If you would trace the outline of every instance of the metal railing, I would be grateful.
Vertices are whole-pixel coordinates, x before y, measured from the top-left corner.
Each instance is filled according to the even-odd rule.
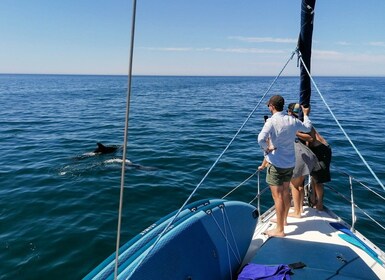
[[[342,175],[346,176],[349,182],[349,196],[342,193],[334,187],[329,184],[324,184],[324,187],[330,190],[349,204],[351,208],[351,231],[355,232],[356,223],[358,219],[357,215],[356,210],[357,209],[363,214],[371,221],[383,230],[385,231],[385,226],[383,225],[374,218],[365,210],[361,207],[357,205],[354,194],[357,189],[357,184],[362,187],[367,191],[373,194],[385,203],[385,197],[381,195],[377,192],[362,182],[356,179],[352,176],[347,173],[337,169],[334,169],[334,171]],[[261,189],[260,175],[261,171],[257,170],[251,175],[241,183],[235,187],[222,198],[226,198],[227,197],[242,186],[243,186],[257,175],[257,192],[255,196],[249,203],[250,205],[256,201],[256,208],[258,209],[258,213],[262,214],[261,211],[261,197],[269,188],[268,186]],[[311,184],[310,177],[308,181],[305,185],[305,189],[311,191]],[[307,204],[310,194],[305,192],[305,204]],[[340,183],[340,179],[338,182]]]
[[[355,225],[357,221],[356,209],[359,209],[362,214],[363,214],[370,220],[385,231],[385,226],[380,223],[374,218],[366,211],[362,207],[358,206],[355,200],[354,193],[357,188],[354,183],[355,183],[364,188],[376,196],[380,199],[385,203],[385,197],[384,197],[366,185],[349,174],[340,170],[336,170],[337,173],[347,176],[349,181],[350,198],[343,194],[335,188],[327,184],[323,185],[326,187],[351,205],[351,230],[355,232]]]

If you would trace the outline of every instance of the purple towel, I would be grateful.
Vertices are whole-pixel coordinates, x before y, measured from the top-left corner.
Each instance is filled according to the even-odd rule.
[[[291,270],[288,265],[282,265],[270,266],[251,263],[246,265],[238,276],[238,280],[256,280],[260,279],[267,280],[290,280],[290,276]]]

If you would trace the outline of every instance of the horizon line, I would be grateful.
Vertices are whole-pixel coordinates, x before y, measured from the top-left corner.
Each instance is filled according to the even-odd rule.
[[[210,75],[201,75],[171,74],[133,74],[132,77],[276,77],[276,75],[214,75],[216,74]],[[50,76],[48,75],[57,76],[118,76],[127,77],[127,74],[100,74],[70,73],[0,73],[0,75],[43,75]],[[366,78],[385,78],[385,75],[343,75],[337,74],[339,75],[311,75],[314,77],[354,77],[361,78],[359,77]],[[300,77],[299,73],[298,75],[282,75],[279,77]]]

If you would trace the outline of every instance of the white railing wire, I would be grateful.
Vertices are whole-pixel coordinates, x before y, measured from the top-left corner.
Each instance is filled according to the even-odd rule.
[[[385,231],[385,227],[381,224],[364,210],[356,204],[354,197],[353,188],[353,182],[357,183],[364,188],[377,196],[382,200],[383,200],[385,204],[385,198],[367,186],[363,183],[347,173],[338,169],[339,168],[334,168],[337,172],[346,176],[349,178],[350,190],[350,199],[332,187],[325,184],[326,187],[334,192],[339,196],[351,204],[352,212],[351,214],[352,218],[352,230],[354,231],[355,224],[357,217],[355,212],[355,208],[359,209],[365,216]]]
[[[221,198],[224,199],[235,191],[242,186],[247,182],[259,172],[261,171],[258,170],[256,171],[242,182],[231,190],[231,191],[226,194]]]
[[[132,69],[135,32],[136,12],[136,0],[133,0],[132,10],[131,34],[131,38],[129,58],[128,75],[127,95],[125,124],[123,152],[122,161],[121,182],[120,189],[119,205],[118,216],[117,235],[116,244],[115,265],[114,272],[114,279],[117,280],[119,257],[120,240],[121,224],[123,204],[123,196],[125,180],[126,156],[127,152],[128,132],[129,114],[131,94]]]
[[[295,51],[293,51],[290,57],[285,64],[279,73],[275,78],[263,95],[257,104],[248,116],[236,133],[223,151],[218,157],[198,184],[171,220],[160,234],[154,243],[147,252],[145,256],[142,261],[148,256],[157,245],[160,240],[174,222],[181,212],[191,199],[214,168],[222,157],[232,144],[239,134],[243,129],[246,124],[251,118],[252,116],[259,107],[265,97],[270,91],[272,87],[283,72],[289,63],[295,55]],[[134,273],[136,269],[134,269],[129,277]],[[137,267],[139,267],[142,262],[140,262]]]
[[[302,56],[299,50],[297,48],[298,55],[301,62],[306,71],[310,78],[317,92],[332,116],[336,123],[339,127],[344,135],[360,158],[371,173],[381,187],[385,190],[385,187],[374,172],[352,141],[336,117],[321,93],[316,84],[314,80],[304,62],[302,58]]]
[[[133,269],[128,277],[129,278],[141,264],[157,245],[160,240],[173,224],[179,215],[203,183],[222,157],[229,148],[255,112],[259,107],[263,100],[281,75],[288,64],[292,59],[295,53],[298,53],[298,58],[305,68],[314,86],[322,100],[337,124],[358,155],[383,189],[385,190],[384,186],[365,160],[343,128],[323,97],[307,68],[298,49],[293,52],[279,73],[275,78],[251,112],[238,130],[228,144],[209,169],[171,220],[157,238],[156,240],[147,252],[141,259],[138,265]],[[251,204],[258,198],[257,209],[260,214],[260,196],[269,188],[267,187],[260,191],[260,171],[257,170],[239,185],[234,188],[222,198],[226,197],[242,186],[258,173],[257,194],[252,201],[248,202]],[[385,230],[385,227],[380,224],[363,210],[356,205],[354,201],[353,189],[351,186],[351,199],[349,199],[334,189],[329,186],[325,185],[326,186],[351,203],[352,207],[352,228],[354,231],[354,225],[356,217],[354,210],[355,207],[361,210],[366,216],[380,227]],[[128,100],[129,101],[132,70],[132,56],[130,60]],[[119,241],[120,230],[121,210],[122,201],[120,203],[119,211],[118,234],[117,242]],[[134,11],[132,29],[132,34],[134,33],[135,21],[136,0],[133,0]],[[123,196],[124,180],[124,171],[125,167],[122,165],[122,172],[121,197]],[[115,280],[116,278],[118,259],[119,243],[117,243],[115,273]],[[360,184],[384,200],[385,198],[363,184],[356,180]],[[123,152],[123,156],[125,158],[126,138]],[[133,50],[133,37],[131,43],[131,53]],[[354,180],[354,178],[348,175],[350,179],[348,180]],[[126,128],[128,127],[128,120],[127,119]],[[123,164],[124,166],[125,161],[123,157]],[[127,107],[127,118],[128,118],[128,109]],[[234,254],[234,250],[230,247]]]

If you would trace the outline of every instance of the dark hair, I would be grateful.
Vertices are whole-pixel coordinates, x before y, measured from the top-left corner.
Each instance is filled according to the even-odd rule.
[[[284,98],[282,96],[278,95],[273,95],[269,100],[267,104],[270,105],[274,106],[277,111],[283,111],[284,103]]]
[[[289,112],[294,116],[297,118],[298,118],[299,108],[300,110],[300,105],[297,103],[290,103],[288,106],[288,112]]]

